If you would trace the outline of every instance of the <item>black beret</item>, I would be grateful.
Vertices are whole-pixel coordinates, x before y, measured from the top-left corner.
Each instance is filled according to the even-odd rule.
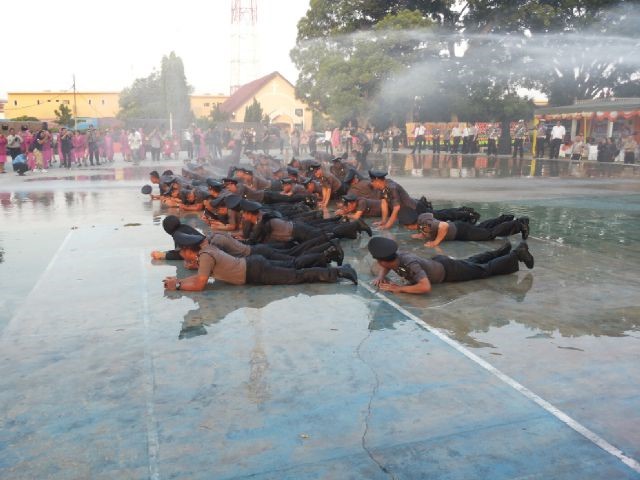
[[[369,172],[368,172],[371,179],[383,179],[387,176],[388,172],[384,171],[369,170]]]
[[[225,206],[229,208],[235,208],[240,202],[241,196],[233,194],[228,194],[230,195],[225,195],[219,196],[211,202],[212,207]]]
[[[347,202],[351,202],[359,200],[358,199],[358,197],[354,194],[347,194],[342,196],[343,201]]]
[[[404,206],[399,209],[398,215],[398,221],[403,225],[409,225],[417,223],[418,215],[415,209]]]
[[[343,158],[341,157],[336,157],[331,160],[334,162],[342,162]]]
[[[307,178],[303,180],[302,179],[301,184],[304,186],[306,186],[313,181],[313,178]]]
[[[352,168],[347,171],[344,180],[345,183],[349,183],[355,178],[360,178],[360,174],[354,169]]]
[[[261,203],[244,199],[241,202],[240,207],[242,210],[247,212],[254,213],[258,212],[262,207]]]
[[[223,183],[215,179],[211,178],[207,178],[206,181],[207,186],[215,190],[221,190],[223,186]]]
[[[237,209],[237,208],[241,203],[243,199],[240,195],[228,195],[224,197],[223,196],[225,205],[230,209]]]
[[[238,170],[249,175],[253,175],[253,170],[247,167],[241,167],[243,168],[239,168]]]
[[[188,246],[197,245],[201,243],[205,240],[205,236],[201,234],[187,233],[182,231],[179,229],[174,232],[172,236],[176,245],[180,247]]]
[[[238,180],[233,178],[226,177],[222,179],[223,184],[229,183],[238,184]]]
[[[383,260],[391,260],[395,258],[398,247],[398,244],[393,240],[388,238],[382,237],[374,237],[370,239],[368,244],[368,248],[373,258]]]
[[[141,193],[146,195],[147,194],[151,194],[152,190],[152,189],[151,185],[144,185],[141,189]]]
[[[299,175],[299,171],[297,168],[291,167],[287,167],[287,174],[290,175],[298,176]]]
[[[309,164],[307,168],[309,171],[313,171],[317,170],[321,168],[321,164],[317,162],[309,163]]]
[[[162,225],[164,229],[168,234],[172,235],[177,229],[180,225],[180,220],[177,216],[173,215],[169,215],[163,219]]]
[[[293,184],[293,179],[289,178],[284,178],[279,181],[283,184]]]

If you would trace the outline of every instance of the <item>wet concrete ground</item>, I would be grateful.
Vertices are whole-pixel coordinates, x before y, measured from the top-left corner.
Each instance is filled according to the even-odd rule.
[[[151,263],[148,252],[171,245],[158,222],[168,211],[138,194],[146,172],[157,166],[91,170],[78,179],[0,178],[0,291],[0,353],[0,478],[294,478],[456,478],[640,478],[640,417],[640,315],[639,292],[640,185],[633,167],[610,166],[618,171],[605,179],[562,174],[557,177],[482,177],[434,178],[398,169],[398,178],[413,194],[426,193],[436,206],[465,204],[477,208],[485,219],[505,211],[530,216],[536,269],[481,281],[436,286],[430,296],[380,296],[365,285],[373,263],[366,250],[367,238],[345,243],[346,254],[361,276],[361,286],[347,284],[240,288],[216,283],[201,293],[163,293],[161,278],[171,274],[186,275],[181,266]],[[461,258],[501,243],[444,243],[442,252]],[[399,229],[385,232],[424,256],[436,254]],[[527,392],[535,393],[554,408],[542,408]],[[582,426],[593,434],[586,437],[575,430]]]

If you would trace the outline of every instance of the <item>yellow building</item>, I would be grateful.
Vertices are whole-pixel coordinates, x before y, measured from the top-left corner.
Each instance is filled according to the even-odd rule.
[[[216,104],[220,104],[221,110],[230,113],[234,122],[242,122],[244,118],[245,108],[252,103],[254,98],[260,103],[265,114],[269,116],[271,123],[290,129],[295,126],[307,130],[312,128],[312,113],[308,106],[296,98],[294,86],[278,72],[273,73],[242,86],[231,96],[203,94],[190,96],[191,108],[196,118],[208,117]],[[55,121],[56,117],[54,111],[64,104],[68,106],[74,115],[74,93],[65,91],[45,91],[43,92],[9,92],[4,109],[4,115],[7,120],[28,115],[44,121]],[[119,92],[76,92],[77,118],[115,118],[119,110]]]
[[[270,123],[288,128],[297,127],[309,131],[312,127],[312,111],[305,103],[297,99],[295,93],[295,87],[277,71],[242,86],[221,105],[220,110],[231,114],[233,122],[243,122],[246,107],[253,103],[254,98],[259,102],[264,113],[269,116]]]
[[[195,94],[190,96],[190,101],[191,109],[196,118],[209,117],[213,109],[216,105],[220,105],[226,101],[229,97],[221,94],[215,95],[206,94],[196,95]]]
[[[73,92],[9,92],[5,109],[5,118],[10,119],[25,116],[29,116],[48,121],[55,120],[54,110],[60,109],[60,105],[65,104],[70,108],[73,116],[74,98]],[[119,110],[119,92],[76,92],[77,116],[95,118],[115,117]]]

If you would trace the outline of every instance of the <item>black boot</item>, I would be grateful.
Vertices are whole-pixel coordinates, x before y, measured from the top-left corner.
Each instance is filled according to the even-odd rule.
[[[532,269],[534,266],[534,258],[529,251],[527,243],[523,240],[513,251],[517,256],[518,260],[522,262],[526,265],[528,269]]]
[[[372,230],[362,218],[357,219],[358,231],[359,232],[363,231],[367,233],[369,237],[372,237]]]
[[[529,218],[527,217],[519,217],[518,221],[521,227],[521,230],[522,240],[526,240],[528,238],[530,230],[529,227]]]
[[[330,247],[326,249],[323,253],[325,260],[329,263],[333,261],[337,262],[338,266],[342,266],[344,258],[344,252],[338,240],[333,240]]]
[[[357,274],[355,270],[348,264],[343,265],[337,268],[338,278],[343,278],[352,281],[354,285],[358,284]]]

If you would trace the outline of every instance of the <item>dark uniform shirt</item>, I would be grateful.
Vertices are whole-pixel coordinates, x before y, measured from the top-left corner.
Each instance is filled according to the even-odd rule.
[[[428,239],[432,241],[436,239],[441,221],[437,220],[429,215],[422,214],[418,216],[417,224],[421,232],[426,235]],[[449,227],[444,239],[445,240],[455,240],[457,228],[454,222],[446,222]]]
[[[386,180],[386,185],[383,191],[383,197],[387,198],[392,208],[398,205],[407,207],[415,210],[417,204],[416,200],[409,196],[409,195],[404,188],[393,180]]]
[[[352,184],[349,188],[347,194],[350,195],[354,195],[359,198],[376,199],[381,199],[381,192],[372,188],[370,182],[366,180],[359,180],[357,184]]]
[[[422,258],[410,253],[398,252],[397,255],[399,262],[399,266],[394,271],[400,276],[411,284],[416,284],[422,279],[426,277],[432,284],[443,283],[445,276],[445,270],[443,265],[433,260]]]
[[[282,219],[274,218],[269,220],[270,232],[266,240],[268,242],[287,242],[291,240],[293,231],[293,223]]]
[[[252,181],[245,184],[249,187],[254,190],[265,190],[271,188],[271,181],[264,178],[260,176],[254,174],[252,177]]]
[[[324,172],[322,177],[319,179],[320,183],[323,188],[330,188],[332,194],[338,191],[342,187],[342,183],[336,176],[331,173]]]
[[[209,246],[204,248],[200,251],[198,260],[199,262],[198,275],[211,277],[235,285],[242,285],[246,283],[246,260],[243,258],[237,258],[232,256],[213,246]]]
[[[215,232],[207,237],[209,244],[235,257],[248,257],[251,253],[251,247],[237,240],[230,235],[225,233]]]
[[[382,215],[381,208],[381,201],[372,199],[363,198],[359,198],[357,204],[356,211],[360,212],[361,210],[363,216],[368,217],[378,217]]]
[[[333,164],[330,168],[330,172],[337,178],[341,181],[343,181],[347,173],[349,168],[344,164],[341,162],[333,162]]]

